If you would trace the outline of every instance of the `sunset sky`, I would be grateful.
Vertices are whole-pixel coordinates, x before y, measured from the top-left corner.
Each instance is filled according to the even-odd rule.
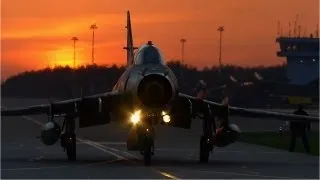
[[[224,63],[248,66],[282,64],[286,59],[275,57],[278,46],[275,42],[277,34],[277,23],[279,19],[284,34],[288,34],[289,28],[289,23],[294,21],[297,13],[300,14],[300,23],[309,34],[315,32],[319,18],[319,0],[313,0],[183,0],[67,0],[2,0],[1,9],[1,26],[1,69],[2,79],[21,71],[43,68],[47,66],[72,64],[73,50],[71,36],[77,36],[80,40],[76,43],[77,49],[77,64],[87,64],[91,62],[91,50],[92,32],[89,28],[92,23],[96,23],[98,27],[96,31],[95,62],[99,64],[123,64],[126,60],[126,54],[123,48],[126,42],[126,11],[130,9],[135,46],[151,40],[161,49],[166,59],[181,59],[181,44],[179,40],[182,36],[187,39],[185,57],[185,62],[200,68],[217,64],[219,44],[219,34],[216,28],[222,24],[225,28],[223,35],[223,49],[222,58]]]

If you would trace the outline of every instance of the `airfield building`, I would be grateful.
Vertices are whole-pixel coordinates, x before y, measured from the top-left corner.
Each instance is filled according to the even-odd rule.
[[[313,83],[319,79],[319,38],[310,36],[311,37],[282,37],[277,37],[276,41],[280,46],[280,51],[276,52],[278,57],[286,57],[287,61],[287,67],[286,67],[288,83],[296,85],[307,85]]]

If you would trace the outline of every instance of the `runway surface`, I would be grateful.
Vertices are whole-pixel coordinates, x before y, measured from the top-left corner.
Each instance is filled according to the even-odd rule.
[[[52,179],[61,178],[128,178],[132,179],[141,178],[156,179],[161,178],[184,179],[193,178],[197,179],[204,178],[239,178],[243,179],[252,178],[257,179],[274,178],[308,178],[319,179],[319,164],[318,157],[295,153],[259,146],[240,143],[236,143],[224,148],[215,148],[208,164],[198,164],[198,152],[199,140],[201,133],[200,122],[196,119],[191,130],[185,130],[158,126],[156,130],[157,134],[155,155],[152,160],[152,167],[143,166],[142,157],[137,152],[127,151],[125,143],[127,128],[114,124],[83,129],[77,129],[78,140],[77,145],[77,162],[68,162],[65,154],[59,143],[52,146],[43,145],[38,137],[40,134],[41,124],[48,119],[44,116],[24,116],[22,117],[2,117],[1,162],[1,178],[29,179],[38,178],[48,178]],[[270,120],[269,125],[261,125],[261,120],[249,126],[244,119],[233,118],[234,122],[238,123],[247,131],[255,129],[276,129],[281,122]],[[3,98],[1,106],[10,107],[18,107],[26,105],[33,105],[39,103],[46,103],[46,100],[21,99]]]

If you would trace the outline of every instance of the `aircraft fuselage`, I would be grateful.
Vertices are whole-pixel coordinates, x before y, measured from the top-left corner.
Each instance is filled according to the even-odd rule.
[[[113,91],[123,92],[127,93],[131,95],[133,99],[134,109],[141,109],[145,112],[161,111],[170,108],[171,103],[175,98],[178,94],[178,85],[177,80],[174,74],[167,65],[159,64],[143,64],[141,65],[133,65],[129,66],[126,70],[121,76],[116,84],[113,88]]]

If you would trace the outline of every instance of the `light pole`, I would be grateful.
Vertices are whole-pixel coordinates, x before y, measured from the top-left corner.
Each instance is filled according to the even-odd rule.
[[[94,35],[95,29],[99,28],[95,25],[97,24],[92,24],[90,27],[90,28],[92,31],[92,66],[94,63],[94,41],[95,33]]]
[[[221,73],[222,63],[222,56],[221,58],[222,54],[222,32],[224,31],[224,27],[223,26],[219,26],[217,30],[220,32],[220,36],[219,51],[219,68]]]
[[[182,54],[181,61],[181,72],[179,73],[181,73],[180,77],[181,75],[180,80],[182,82],[183,75],[184,61],[184,44],[186,43],[186,39],[182,38],[180,40],[182,47],[181,51],[182,50],[181,54],[182,52],[181,56]]]
[[[98,28],[96,24],[92,24],[90,27],[90,28],[92,31],[92,65],[94,65],[94,43],[95,33],[94,35],[95,29],[96,29]],[[90,84],[90,91],[92,95],[94,92],[94,85],[92,81]]]
[[[75,69],[76,59],[75,44],[77,40],[78,42],[78,38],[76,37],[72,37],[71,39],[73,42],[73,50],[74,48],[73,56],[74,54],[73,59],[73,69],[72,73],[73,85],[74,85],[72,89],[72,93],[73,97],[76,97],[76,86],[75,88],[76,84]]]
[[[74,51],[73,64],[73,68],[75,68],[76,60],[76,55],[75,48],[75,44],[78,39],[77,37],[72,37],[71,41],[72,39],[73,41],[73,47]]]

